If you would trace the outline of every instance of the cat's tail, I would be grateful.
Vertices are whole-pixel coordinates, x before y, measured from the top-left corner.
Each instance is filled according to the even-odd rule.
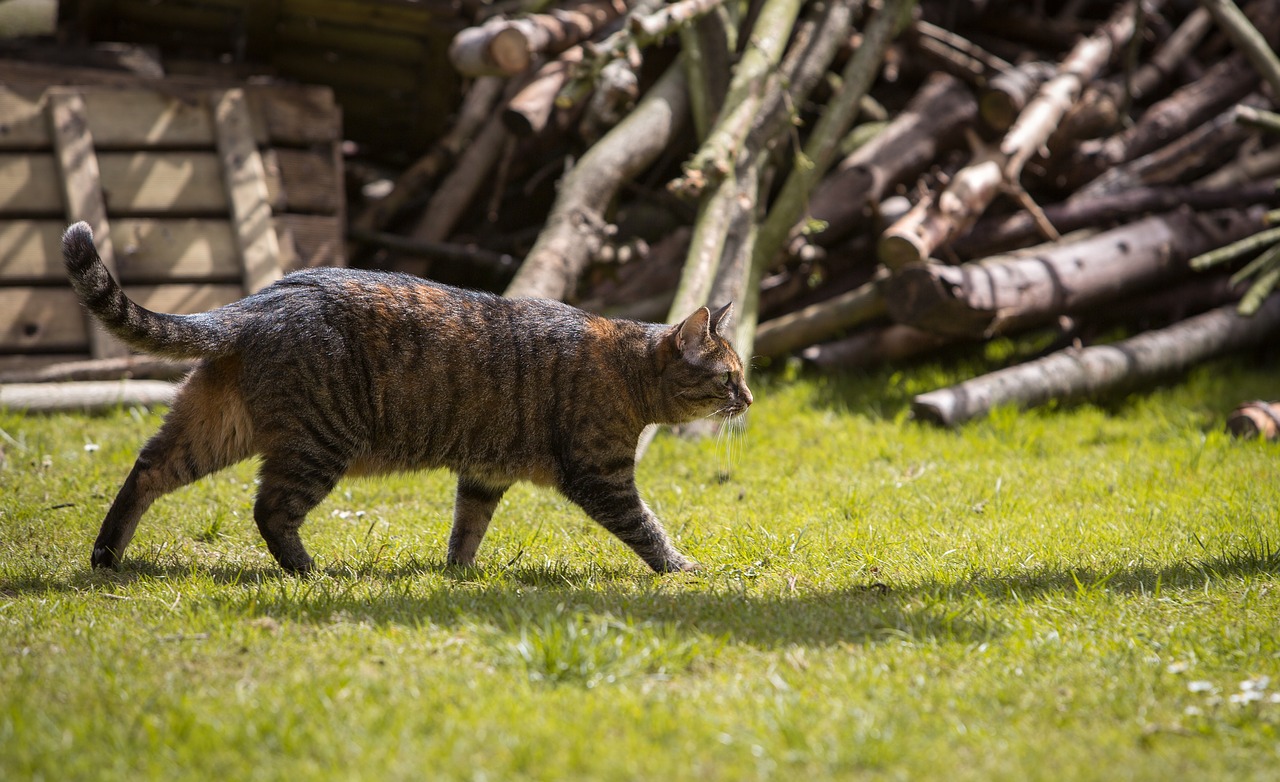
[[[194,358],[220,355],[232,351],[231,340],[226,328],[208,313],[192,315],[176,315],[153,312],[132,301],[108,271],[94,245],[92,229],[83,221],[68,227],[62,238],[64,262],[72,285],[78,297],[91,314],[112,334],[135,349],[154,355],[178,358]]]

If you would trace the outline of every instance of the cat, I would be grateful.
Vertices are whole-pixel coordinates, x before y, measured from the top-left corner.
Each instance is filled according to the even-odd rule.
[[[553,300],[512,299],[449,287],[405,274],[338,268],[300,270],[237,302],[200,314],[176,315],[151,312],[130,300],[102,263],[86,222],[69,226],[63,237],[64,260],[73,288],[86,308],[110,333],[138,350],[159,356],[201,359],[181,386],[159,431],[145,444],[104,519],[90,559],[94,567],[117,566],[144,512],[162,495],[256,454],[262,457],[253,518],[272,555],[284,570],[304,575],[315,567],[298,534],[305,517],[345,476],[446,467],[459,475],[447,562],[471,566],[499,499],[517,479],[554,487],[632,549],[656,572],[688,571],[698,565],[678,551],[640,496],[634,480],[636,443],[644,426],[741,416],[754,401],[738,356],[725,337],[732,304],[711,312],[704,306],[674,326],[608,319]]]

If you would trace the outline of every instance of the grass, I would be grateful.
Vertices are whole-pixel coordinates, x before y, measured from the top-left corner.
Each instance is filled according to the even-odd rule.
[[[1243,398],[1275,398],[1280,371],[1242,361],[1202,368],[1181,384],[1109,406],[1026,413],[1005,410],[953,434],[907,421],[909,395],[966,371],[955,365],[832,379],[776,376],[759,380],[747,440],[736,444],[725,482],[726,443],[659,437],[641,467],[641,488],[684,550],[705,564],[702,573],[660,578],[553,493],[522,487],[508,493],[473,570],[442,566],[453,486],[444,473],[344,482],[303,529],[323,575],[302,581],[279,574],[252,524],[253,464],[243,465],[169,496],[148,513],[120,572],[90,572],[87,556],[101,516],[159,414],[130,408],[99,416],[0,414],[0,779],[678,779],[849,778],[894,779],[1270,779],[1280,759],[1280,450],[1267,444],[1232,441],[1220,432],[1225,412]]]

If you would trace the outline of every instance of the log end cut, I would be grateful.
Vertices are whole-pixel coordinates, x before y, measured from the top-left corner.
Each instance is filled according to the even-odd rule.
[[[1270,403],[1262,401],[1254,401],[1239,405],[1227,418],[1226,429],[1232,436],[1244,439],[1254,439],[1261,438],[1269,442],[1280,438],[1280,403]]]

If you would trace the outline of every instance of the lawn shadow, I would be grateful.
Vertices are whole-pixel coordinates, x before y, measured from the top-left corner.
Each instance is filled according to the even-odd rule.
[[[753,593],[739,577],[714,573],[654,576],[630,567],[560,564],[516,564],[504,567],[450,567],[438,561],[411,559],[374,565],[335,565],[308,579],[291,576],[272,566],[157,564],[129,559],[121,571],[79,571],[67,577],[11,578],[0,584],[0,600],[17,598],[22,593],[61,592],[112,597],[132,584],[153,580],[205,579],[233,589],[216,591],[206,598],[229,612],[304,623],[329,624],[336,618],[378,625],[488,626],[500,634],[518,636],[529,627],[549,627],[571,616],[602,616],[634,626],[656,626],[676,635],[700,635],[763,648],[876,644],[887,641],[982,643],[1004,634],[1004,624],[976,606],[1060,597],[1077,600],[1097,590],[1150,595],[1203,588],[1207,583],[1280,572],[1280,553],[1264,543],[1252,550],[1159,566],[1137,565],[1106,571],[1084,568],[1047,568],[1010,574],[983,574],[957,580],[898,585],[873,582],[826,591],[797,587],[772,596]]]

